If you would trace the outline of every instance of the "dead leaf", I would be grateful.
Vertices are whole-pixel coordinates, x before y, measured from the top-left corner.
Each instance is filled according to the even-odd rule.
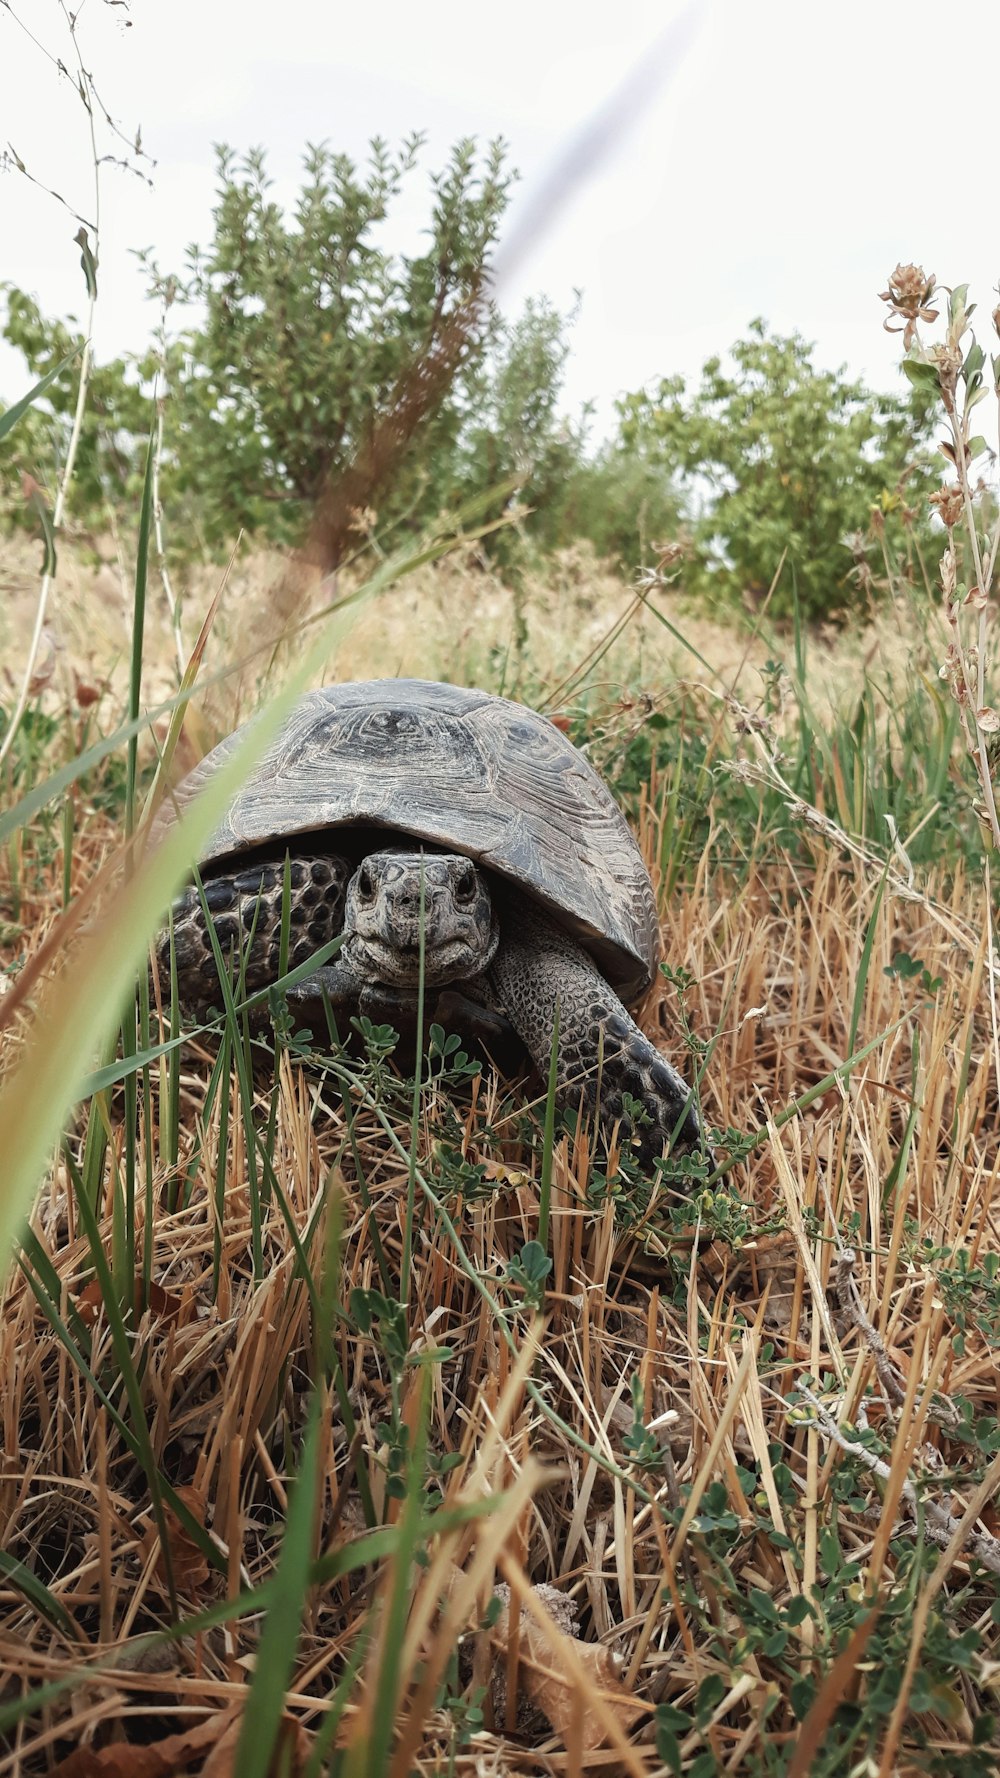
[[[188,1304],[188,1313],[182,1317],[181,1312],[185,1305],[181,1298],[168,1291],[152,1279],[148,1287],[146,1309],[154,1320],[167,1322],[188,1321],[192,1305]],[[88,1326],[93,1326],[100,1314],[103,1306],[103,1291],[100,1283],[96,1278],[91,1280],[77,1293],[76,1301],[81,1320]],[[134,1306],[137,1317],[143,1312],[143,1281],[137,1276],[135,1282]]]
[[[108,688],[106,680],[98,685],[83,680],[74,671],[74,681],[75,701],[81,710],[88,708],[101,700]]]
[[[34,696],[47,689],[54,675],[58,650],[58,645],[54,632],[46,626],[42,631],[36,656],[28,686],[29,694]]]
[[[92,1279],[77,1293],[76,1302],[80,1318],[86,1326],[92,1327],[98,1318],[103,1304],[103,1292],[98,1279]]]
[[[526,1623],[522,1620],[521,1648],[526,1690],[565,1743],[571,1737],[581,1716],[581,1699],[578,1687],[567,1677],[554,1669],[555,1655],[549,1640],[534,1622]],[[576,1653],[602,1697],[605,1706],[617,1720],[626,1735],[645,1712],[619,1677],[619,1664],[614,1652],[602,1645],[573,1641]],[[610,1738],[600,1718],[589,1706],[584,1706],[579,1734],[583,1753],[605,1746]]]
[[[205,1719],[201,1724],[146,1746],[120,1742],[101,1750],[88,1747],[78,1748],[51,1770],[50,1778],[177,1778],[178,1774],[185,1773],[199,1757],[214,1748],[228,1730],[239,1705]]]
[[[591,1687],[600,1692],[605,1712],[610,1712],[626,1735],[647,1709],[619,1679],[619,1664],[614,1652],[603,1645],[583,1642],[571,1632],[576,1613],[573,1603],[551,1586],[540,1586],[532,1589],[551,1624],[546,1633],[526,1609],[519,1615],[519,1685],[524,1696],[543,1714],[566,1745],[573,1741],[585,1754],[606,1746],[610,1736],[600,1716],[585,1702],[573,1668],[582,1664]],[[505,1656],[510,1632],[509,1608],[504,1607],[490,1635],[495,1648]],[[560,1670],[559,1644],[571,1645],[571,1660]],[[510,1599],[506,1585],[495,1588],[498,1597]]]
[[[310,1751],[309,1738],[296,1720],[286,1715],[282,1719],[268,1772],[286,1778],[298,1778],[304,1767]],[[206,1761],[201,1778],[239,1778],[235,1763],[242,1725],[238,1718],[231,1723]]]
[[[175,1586],[188,1598],[202,1589],[209,1578],[209,1561],[168,1504],[165,1510],[172,1570]],[[192,1485],[182,1485],[174,1491],[199,1525],[204,1526],[207,1507],[207,1496],[203,1490]],[[161,1582],[166,1582],[166,1566],[161,1549],[158,1555],[154,1571]],[[150,1534],[154,1539],[157,1535],[155,1529]]]
[[[504,1161],[489,1160],[482,1163],[484,1178],[490,1182],[508,1186],[513,1189],[518,1189],[531,1183],[531,1176],[521,1169],[514,1168]]]
[[[155,1280],[151,1280],[148,1287],[147,1298],[147,1310],[154,1320],[166,1322],[177,1322],[181,1316],[183,1304],[181,1299],[160,1285]],[[141,1313],[141,1279],[136,1279],[136,1314]]]

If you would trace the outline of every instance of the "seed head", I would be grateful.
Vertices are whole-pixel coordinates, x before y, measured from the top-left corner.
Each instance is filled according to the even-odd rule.
[[[961,520],[964,505],[962,489],[957,483],[939,489],[929,496],[930,504],[938,509],[939,514],[948,530],[952,530]]]
[[[960,707],[967,707],[970,702],[967,683],[974,682],[978,667],[978,649],[973,645],[966,650],[964,672],[960,652],[955,643],[948,646],[944,662],[938,669],[938,677],[946,682],[950,695]]]
[[[957,345],[950,342],[937,344],[932,347],[929,354],[930,361],[936,365],[941,388],[946,407],[950,410],[954,405],[954,399],[959,374],[962,367],[962,353]]]
[[[954,643],[950,643],[947,649],[945,659],[938,670],[938,677],[944,681],[950,681],[958,671],[960,665],[958,649]]]
[[[935,287],[934,274],[928,277],[919,265],[899,263],[889,278],[887,290],[880,293],[880,299],[890,307],[890,316],[883,325],[888,332],[903,332],[904,350],[908,350],[915,336],[918,321],[932,322],[937,319],[939,311],[929,306]],[[903,322],[902,327],[895,325],[897,318]]]

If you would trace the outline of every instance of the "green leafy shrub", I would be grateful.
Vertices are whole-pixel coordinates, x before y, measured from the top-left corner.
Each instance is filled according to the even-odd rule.
[[[472,140],[459,142],[444,170],[432,178],[433,202],[426,250],[412,257],[389,252],[379,237],[392,205],[416,168],[420,139],[414,136],[394,156],[380,139],[373,141],[366,170],[323,146],[308,149],[303,186],[290,218],[270,196],[265,155],[259,149],[238,160],[229,149],[219,149],[219,193],[209,247],[191,250],[187,280],[165,278],[151,267],[156,291],[202,308],[205,320],[172,347],[170,378],[175,397],[172,427],[173,479],[180,492],[195,494],[209,543],[227,542],[240,526],[279,542],[297,541],[326,486],[361,457],[375,427],[424,384],[409,444],[420,434],[420,460],[393,461],[391,507],[402,512],[419,496],[427,462],[454,436],[462,412],[451,386],[481,360],[491,337],[492,317],[484,296],[488,264],[511,184],[501,141],[492,144],[481,167]],[[375,471],[356,491],[358,504],[380,505],[388,487]],[[448,373],[435,383],[432,368],[444,353]]]
[[[876,395],[844,373],[817,370],[810,346],[797,334],[782,338],[758,320],[731,350],[732,370],[715,357],[704,365],[700,387],[690,392],[681,377],[665,378],[655,387],[626,396],[619,404],[620,447],[642,464],[656,464],[683,490],[694,529],[696,556],[685,577],[692,589],[757,606],[785,562],[769,609],[777,617],[797,608],[808,619],[822,618],[856,605],[872,583],[871,571],[856,572],[874,510],[879,534],[892,526],[899,557],[909,553],[902,527],[911,523],[918,494],[934,484],[933,471],[919,455],[930,431],[927,397],[920,391],[903,398]]]
[[[222,548],[241,528],[277,543],[299,542],[324,490],[352,467],[352,522],[342,529],[356,538],[371,521],[364,508],[377,504],[380,519],[406,513],[440,490],[427,466],[446,458],[451,468],[477,370],[498,330],[488,291],[488,267],[511,184],[503,143],[494,141],[481,162],[471,139],[457,144],[445,168],[432,178],[432,203],[426,250],[410,257],[384,245],[383,224],[417,164],[421,138],[414,136],[395,154],[375,139],[366,169],[323,146],[308,149],[303,186],[290,216],[273,200],[263,151],[238,158],[226,147],[218,151],[219,184],[212,240],[190,250],[186,276],[160,270],[150,253],[143,254],[152,294],[167,309],[193,307],[199,321],[139,359],[119,358],[95,370],[70,512],[79,525],[99,527],[109,504],[126,503],[138,484],[150,413],[142,398],[158,373],[169,398],[160,487],[169,509],[192,522],[172,527],[173,547]],[[17,505],[17,470],[47,481],[58,468],[71,424],[76,383],[68,371],[3,456],[8,507]],[[7,285],[4,337],[20,350],[36,378],[57,363],[78,340],[73,325],[44,318],[32,296]],[[394,447],[377,462],[370,449],[373,435],[388,423]]]

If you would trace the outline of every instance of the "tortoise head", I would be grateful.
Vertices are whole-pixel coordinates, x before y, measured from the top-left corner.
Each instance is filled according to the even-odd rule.
[[[362,980],[398,986],[416,985],[419,977],[421,917],[424,935],[424,976],[428,986],[468,980],[483,973],[492,962],[499,940],[499,925],[485,877],[467,857],[416,850],[388,849],[366,855],[347,889],[343,947]]]

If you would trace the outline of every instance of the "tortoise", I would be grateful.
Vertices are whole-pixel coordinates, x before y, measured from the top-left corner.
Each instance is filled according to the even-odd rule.
[[[286,863],[290,882],[289,966],[297,966],[338,934],[343,940],[336,958],[287,991],[291,1009],[300,1023],[326,1006],[413,1029],[423,922],[425,1003],[430,1016],[500,1054],[509,1039],[547,1076],[558,1007],[557,1104],[595,1111],[606,1134],[615,1129],[648,1163],[671,1137],[694,1144],[701,1132],[691,1092],[625,1009],[652,983],[661,951],[653,888],[639,849],[615,801],[584,756],[557,727],[525,706],[485,692],[411,678],[333,684],[302,696],[270,749],[232,802],[200,861],[201,892],[190,887],[174,905],[172,921],[180,1004],[201,1014],[222,997],[205,908],[234,970],[244,945],[245,987],[252,993],[278,978]],[[182,806],[226,759],[244,730],[221,742],[177,788]],[[168,969],[169,939],[161,936],[158,967]]]

